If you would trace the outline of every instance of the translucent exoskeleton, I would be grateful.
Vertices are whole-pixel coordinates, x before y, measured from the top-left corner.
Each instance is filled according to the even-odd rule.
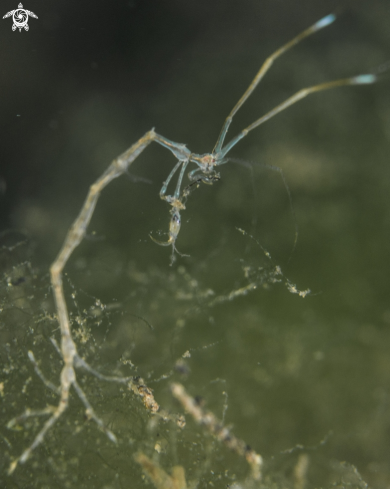
[[[156,142],[171,151],[178,161],[161,188],[160,197],[171,205],[171,218],[169,230],[169,239],[164,244],[154,240],[159,244],[172,245],[172,262],[176,248],[176,242],[181,226],[181,212],[191,191],[202,183],[212,184],[220,178],[215,168],[226,162],[226,156],[231,149],[251,131],[277,114],[312,93],[344,85],[359,85],[375,83],[377,77],[373,74],[366,74],[324,83],[302,89],[245,128],[229,142],[224,145],[227,133],[234,116],[255,89],[276,59],[303,39],[335,21],[335,15],[328,15],[284,45],[267,58],[251,83],[225,120],[214,148],[211,153],[200,155],[189,151],[184,144],[175,143],[151,130],[111,163],[105,171],[91,186],[88,194],[79,214],[69,229],[58,255],[50,268],[51,282],[55,299],[56,311],[61,333],[61,345],[57,348],[64,364],[61,372],[59,388],[44,377],[35,360],[33,353],[29,351],[29,357],[38,376],[42,379],[46,386],[59,396],[58,406],[49,406],[40,410],[28,410],[8,423],[10,428],[33,416],[49,416],[31,444],[22,454],[10,464],[9,473],[13,472],[19,463],[25,463],[35,449],[43,442],[46,435],[66,410],[70,400],[70,391],[72,387],[84,405],[87,415],[103,430],[110,440],[117,442],[113,432],[109,430],[95,412],[86,395],[77,381],[75,368],[80,368],[94,375],[101,380],[125,384],[129,386],[142,397],[146,408],[155,413],[159,408],[147,386],[137,384],[138,380],[132,377],[113,377],[100,374],[86,363],[80,356],[72,336],[70,320],[63,287],[62,276],[63,270],[73,252],[83,239],[102,191],[111,181],[126,173],[129,167],[151,142]],[[184,174],[189,163],[194,163],[197,167],[189,172],[190,185],[181,190]],[[166,195],[169,183],[180,167],[180,172],[173,195]]]
[[[334,22],[336,15],[330,14],[314,24],[277,50],[267,58],[245,92],[230,112],[223,125],[216,143],[211,153],[200,155],[189,151],[185,145],[173,142],[155,133],[153,140],[171,151],[178,160],[161,188],[160,197],[172,206],[168,241],[163,243],[152,238],[157,243],[164,246],[172,245],[172,265],[174,258],[174,252],[177,251],[175,244],[180,230],[180,210],[185,210],[186,190],[181,195],[181,188],[183,177],[189,163],[195,163],[198,167],[189,172],[188,176],[191,182],[214,183],[215,168],[227,162],[226,156],[233,147],[251,131],[295,103],[313,93],[345,85],[361,85],[374,83],[377,78],[375,74],[365,74],[353,77],[336,80],[319,84],[302,89],[245,128],[234,138],[224,145],[227,133],[234,116],[250,96],[276,59],[305,38]],[[181,167],[174,195],[166,195],[168,185],[180,167]]]

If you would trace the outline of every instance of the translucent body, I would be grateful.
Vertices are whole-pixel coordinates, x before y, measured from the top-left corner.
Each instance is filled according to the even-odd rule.
[[[212,152],[201,155],[190,152],[185,145],[173,142],[157,134],[154,140],[172,152],[178,161],[161,188],[160,197],[172,206],[170,227],[168,241],[164,243],[151,238],[160,245],[172,245],[172,263],[174,258],[175,244],[180,228],[180,210],[185,209],[186,189],[181,194],[181,188],[183,177],[189,163],[195,163],[198,167],[188,173],[190,181],[201,181],[205,183],[213,183],[213,177],[216,167],[226,163],[226,156],[233,147],[251,131],[295,103],[313,93],[341,86],[372,84],[378,79],[374,74],[367,74],[323,83],[302,89],[245,128],[235,137],[225,145],[224,144],[227,133],[234,116],[253,92],[275,60],[306,37],[331,24],[336,19],[335,15],[330,14],[317,22],[277,50],[267,58],[245,92],[230,112],[223,125],[219,136]],[[166,195],[168,185],[181,165],[181,169],[173,196]]]
[[[10,464],[9,473],[13,472],[19,463],[25,463],[35,449],[43,442],[46,434],[67,409],[69,402],[69,393],[72,386],[84,405],[87,415],[103,430],[110,440],[117,441],[115,436],[95,413],[84,392],[78,383],[75,368],[82,368],[93,374],[101,380],[117,382],[134,386],[136,382],[135,378],[109,377],[102,375],[91,368],[78,354],[76,345],[72,337],[71,325],[63,287],[62,276],[63,270],[73,252],[83,239],[102,191],[110,182],[128,171],[129,167],[151,142],[155,142],[170,150],[178,161],[161,188],[160,197],[172,206],[168,240],[163,243],[151,238],[162,246],[172,246],[172,263],[177,250],[175,245],[181,226],[181,213],[185,208],[186,200],[192,189],[202,182],[211,184],[220,178],[215,168],[227,162],[225,157],[232,148],[252,130],[298,101],[313,93],[345,85],[357,85],[375,83],[376,77],[370,74],[328,82],[302,89],[245,128],[224,147],[224,142],[233,117],[252,93],[276,59],[307,36],[332,23],[335,19],[334,14],[325,17],[284,45],[267,58],[246,91],[226,118],[215,146],[212,152],[201,155],[191,152],[185,145],[173,142],[151,129],[125,152],[114,160],[105,171],[90,187],[88,194],[79,214],[68,231],[61,249],[50,269],[51,281],[55,299],[57,316],[61,334],[61,345],[58,349],[64,363],[58,388],[45,379],[37,366],[32,351],[29,355],[37,373],[49,388],[60,396],[57,407],[48,407],[38,411],[26,410],[24,414],[7,423],[11,427],[21,421],[33,416],[48,415],[50,416],[28,448]],[[145,406],[154,412],[158,409],[146,387],[142,384],[137,391],[144,399]],[[194,163],[197,167],[189,173],[191,184],[181,191],[183,177],[189,163]],[[181,166],[174,195],[166,195],[168,186],[173,177]],[[146,394],[149,401],[145,403]]]

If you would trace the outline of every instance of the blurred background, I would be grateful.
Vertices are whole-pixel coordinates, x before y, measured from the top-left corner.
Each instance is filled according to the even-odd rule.
[[[154,454],[156,432],[148,429],[148,415],[131,395],[80,374],[98,414],[117,412],[120,447],[115,449],[91,423],[78,436],[74,426],[83,420],[83,409],[74,395],[71,408],[28,463],[6,478],[6,467],[32,440],[42,419],[16,434],[3,425],[27,407],[37,409],[57,402],[34,374],[26,354],[30,348],[56,382],[62,365],[48,338],[58,334],[47,273],[92,184],[115,158],[153,127],[160,134],[200,154],[212,151],[224,120],[268,55],[306,28],[333,11],[338,21],[307,39],[279,59],[234,120],[227,139],[303,87],[365,73],[381,73],[378,84],[340,88],[309,96],[248,135],[228,154],[238,160],[220,167],[221,180],[212,186],[202,185],[190,195],[176,247],[190,258],[179,257],[170,268],[170,248],[158,247],[148,235],[164,241],[169,223],[169,206],[159,198],[160,187],[176,162],[171,154],[157,145],[151,146],[130,167],[130,174],[115,181],[103,192],[85,240],[67,265],[66,289],[81,351],[93,367],[133,375],[129,365],[149,381],[161,405],[179,413],[181,409],[169,396],[169,381],[157,380],[172,371],[186,350],[193,351],[184,370],[174,372],[193,395],[201,395],[219,418],[227,407],[225,423],[233,425],[233,431],[265,457],[265,482],[299,489],[294,467],[302,453],[309,455],[305,487],[354,486],[388,487],[390,480],[390,307],[389,303],[390,173],[388,158],[390,139],[390,78],[386,71],[390,58],[390,5],[384,0],[263,0],[160,1],[148,0],[77,2],[30,0],[22,5],[39,17],[29,19],[29,31],[12,31],[12,17],[0,21],[0,232],[2,287],[0,334],[3,364],[2,464],[0,479],[4,487],[142,487],[144,483],[132,456],[139,449]],[[246,465],[187,420],[193,431],[183,435],[164,424],[165,448],[158,461],[167,469],[179,462],[198,487],[244,484]],[[286,280],[312,293],[304,299],[285,288]],[[227,295],[251,284],[257,289],[230,302]],[[280,173],[266,168],[267,164],[281,169],[292,197],[293,211]],[[3,0],[1,17],[17,7],[17,1]],[[280,284],[272,284],[274,266],[281,266],[284,276]],[[299,238],[294,248],[295,225]]]

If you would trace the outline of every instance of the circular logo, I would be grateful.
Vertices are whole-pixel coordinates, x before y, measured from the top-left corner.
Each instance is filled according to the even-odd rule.
[[[16,30],[16,28],[25,28],[25,30],[28,30],[28,15],[26,11],[26,10],[19,8],[14,11],[13,16],[13,21],[14,23],[12,27],[12,30]]]

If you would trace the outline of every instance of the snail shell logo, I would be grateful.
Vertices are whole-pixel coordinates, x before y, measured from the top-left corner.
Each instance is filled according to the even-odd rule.
[[[37,19],[39,18],[32,12],[28,10],[24,9],[22,3],[19,3],[18,8],[14,10],[10,11],[3,16],[3,19],[7,18],[11,16],[13,17],[13,21],[12,30],[14,31],[18,28],[20,33],[23,27],[27,31],[29,30],[28,21],[29,16],[33,17]]]

